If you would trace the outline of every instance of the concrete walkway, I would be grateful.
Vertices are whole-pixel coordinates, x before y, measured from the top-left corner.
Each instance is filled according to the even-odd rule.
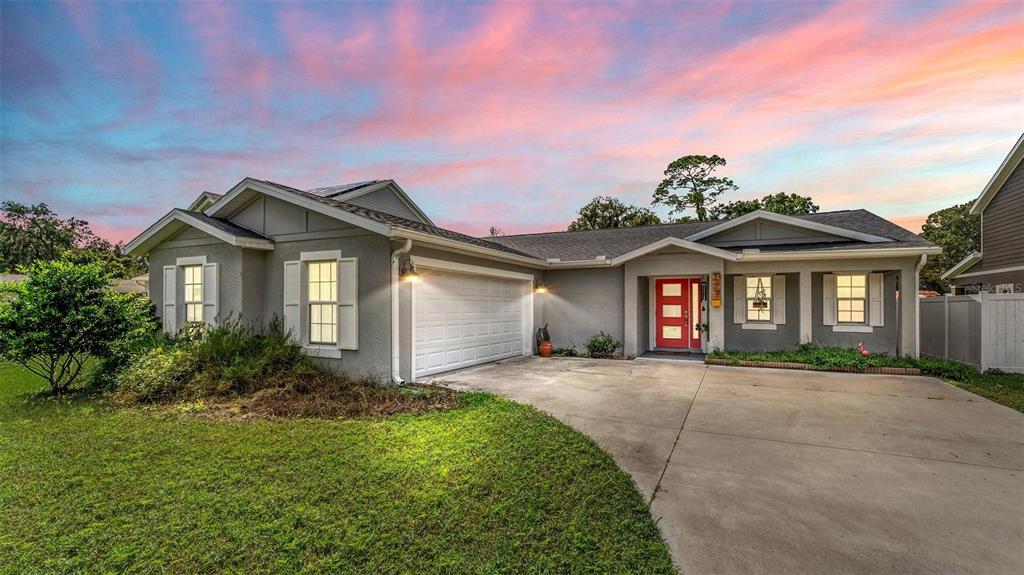
[[[490,391],[538,407],[596,439],[634,479],[647,500],[683,574],[732,573],[1024,573],[1024,415],[934,379],[704,366],[698,362],[650,360],[630,361],[526,358],[472,368],[442,376],[450,387]]]

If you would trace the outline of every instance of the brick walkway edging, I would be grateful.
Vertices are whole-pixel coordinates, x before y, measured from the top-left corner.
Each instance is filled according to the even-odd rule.
[[[709,365],[785,369],[824,371],[855,373],[898,375],[921,376],[920,368],[888,367],[875,367],[859,368],[851,366],[840,366],[820,367],[805,363],[772,361],[755,361],[741,360],[735,361],[713,358],[706,358],[705,363]]]

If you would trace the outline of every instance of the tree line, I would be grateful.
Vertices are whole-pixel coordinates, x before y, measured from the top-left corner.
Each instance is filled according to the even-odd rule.
[[[86,221],[73,217],[63,218],[43,203],[27,205],[11,201],[5,201],[0,204],[0,272],[17,272],[39,261],[63,260],[73,264],[97,264],[107,278],[130,278],[146,272],[148,268],[145,258],[124,255],[122,243],[114,244],[96,235]]]
[[[809,197],[796,194],[775,193],[756,199],[721,202],[722,195],[740,189],[732,179],[715,174],[717,169],[726,166],[726,160],[720,156],[686,155],[670,163],[664,173],[664,178],[653,192],[651,206],[663,206],[669,208],[669,218],[666,222],[651,208],[626,204],[617,198],[608,196],[597,196],[578,210],[576,219],[569,224],[568,231],[634,227],[658,224],[731,219],[760,209],[786,215],[797,216],[819,212],[819,206]],[[919,235],[943,248],[942,254],[930,257],[922,272],[920,289],[945,293],[948,287],[940,278],[943,273],[972,252],[980,251],[980,217],[969,215],[971,201],[930,213],[922,227]],[[504,234],[499,228],[491,227],[491,236]]]

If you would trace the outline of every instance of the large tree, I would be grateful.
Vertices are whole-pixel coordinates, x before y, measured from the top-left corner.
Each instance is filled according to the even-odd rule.
[[[670,215],[680,214],[688,209],[694,209],[698,221],[708,221],[711,207],[717,203],[719,195],[739,188],[730,178],[713,175],[716,169],[726,165],[726,160],[720,156],[686,155],[669,164],[664,173],[665,177],[655,190],[652,201],[652,205],[664,205],[670,208]]]
[[[781,192],[776,194],[767,195],[760,199],[748,200],[738,200],[714,207],[711,212],[714,219],[732,219],[760,209],[780,214],[794,216],[815,213],[819,210],[819,206],[814,203],[811,198],[793,193],[787,194]]]
[[[647,208],[628,205],[613,197],[598,196],[578,210],[578,217],[568,227],[569,231],[589,230],[611,228],[624,228],[662,223],[660,219],[654,212]]]
[[[981,235],[981,226],[980,217],[969,215],[971,201],[937,211],[929,215],[922,227],[921,236],[943,248],[942,253],[931,257],[921,272],[921,288],[942,292],[946,292],[946,283],[940,279],[942,274],[972,252],[980,251]]]
[[[86,221],[74,217],[64,218],[53,211],[44,203],[27,205],[11,201],[5,201],[0,204],[0,271],[12,271],[35,262],[55,260],[65,257],[76,263],[96,262],[100,264],[108,277],[130,277],[146,270],[145,261],[140,258],[131,258],[122,253],[120,244],[114,245],[108,241],[95,235]]]

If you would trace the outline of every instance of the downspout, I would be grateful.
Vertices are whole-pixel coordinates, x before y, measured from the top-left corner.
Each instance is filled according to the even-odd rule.
[[[920,298],[919,294],[920,282],[920,272],[927,262],[927,254],[921,254],[918,262],[915,268],[915,285],[913,290],[915,311],[915,339],[914,358],[920,357]]]
[[[400,385],[405,382],[400,375],[400,292],[399,261],[401,257],[412,249],[412,239],[405,239],[405,245],[391,253],[391,316],[392,324],[391,328],[392,334],[391,383]]]

